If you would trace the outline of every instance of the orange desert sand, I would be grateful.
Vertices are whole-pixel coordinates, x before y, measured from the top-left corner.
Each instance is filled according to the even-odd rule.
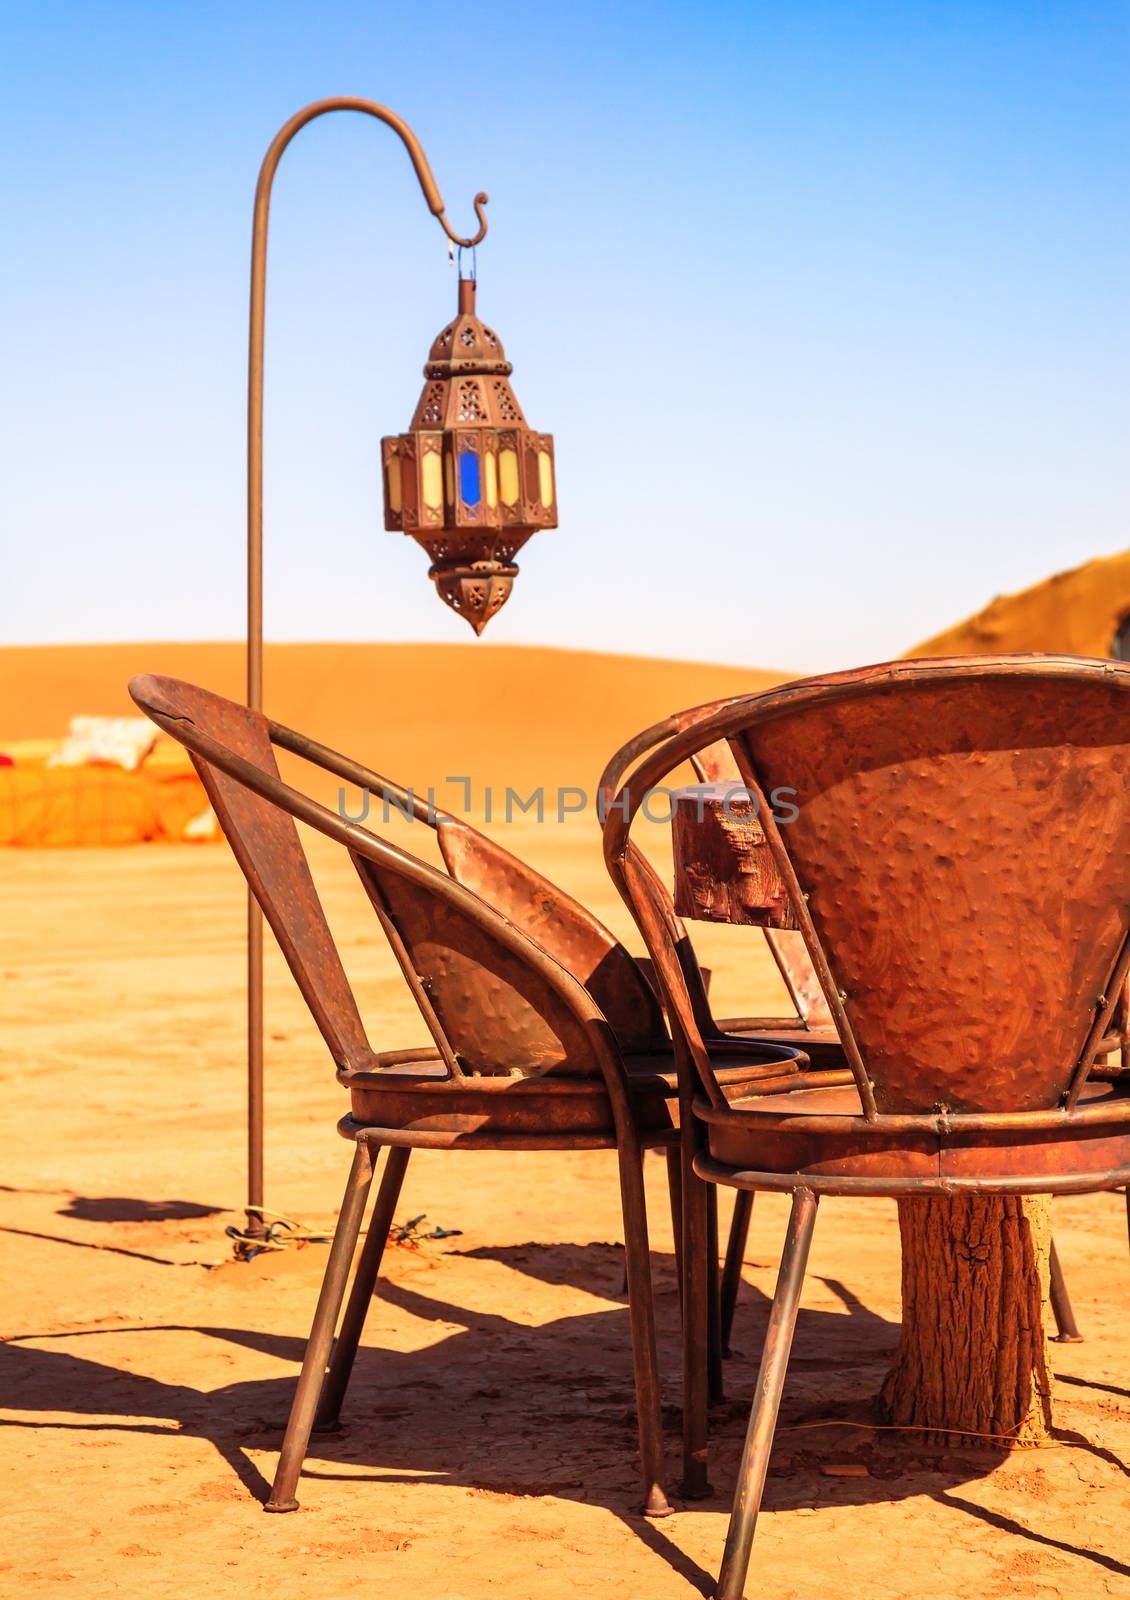
[[[327,1600],[364,1593],[428,1600],[561,1600],[575,1593],[664,1600],[710,1592],[785,1218],[780,1199],[757,1199],[724,1407],[713,1420],[713,1498],[650,1525],[634,1517],[635,1447],[616,1170],[609,1154],[414,1154],[399,1215],[462,1231],[444,1242],[391,1251],[358,1361],[343,1433],[315,1439],[294,1516],[261,1515],[325,1258],[324,1245],[232,1263],[224,1225],[239,1222],[243,1186],[243,884],[225,844],[0,853],[4,1100],[3,1243],[3,1595]],[[833,1416],[864,1421],[899,1333],[899,1248],[894,1204],[827,1202],[820,1216],[749,1591],[782,1600],[1005,1600],[1009,1597],[1130,1595],[1130,1359],[1124,1327],[1130,1269],[1121,1195],[1057,1201],[1056,1235],[1086,1343],[1053,1347],[1061,1437],[1051,1449],[1005,1455],[931,1451],[898,1434],[808,1425]],[[767,672],[470,644],[444,647],[282,646],[268,650],[266,695],[273,714],[418,786],[467,774],[481,816],[483,787],[589,786],[616,743],[668,710],[775,681]],[[333,1128],[344,1107],[324,1048],[279,957],[267,953],[268,1201],[313,1227],[332,1227],[349,1155]],[[131,672],[170,672],[239,695],[241,652],[235,645],[149,645],[0,650],[0,739],[61,734],[74,712],[123,713]],[[316,840],[312,861],[378,1048],[423,1041],[421,1027],[350,867]],[[637,944],[605,876],[592,815],[491,827]],[[756,931],[696,927],[721,1013],[780,1007],[779,984]],[[651,1161],[649,1187],[672,1483],[678,1466],[677,1298],[662,1162]],[[401,824],[396,837],[430,854],[430,835]],[[645,837],[662,859],[663,828]]]

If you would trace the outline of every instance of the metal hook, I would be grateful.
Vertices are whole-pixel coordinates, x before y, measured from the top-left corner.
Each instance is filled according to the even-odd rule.
[[[488,224],[483,208],[489,203],[489,195],[480,191],[474,198],[474,207],[479,226],[478,232],[472,237],[464,238],[454,233],[447,222],[442,205],[434,213],[451,242],[461,248],[473,248],[486,236]]]

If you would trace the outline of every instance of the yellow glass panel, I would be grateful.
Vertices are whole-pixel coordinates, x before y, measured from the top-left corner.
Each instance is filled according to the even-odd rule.
[[[387,492],[389,509],[395,514],[399,514],[402,508],[401,477],[401,464],[399,458],[394,456],[389,458],[386,464],[387,486]]]
[[[424,503],[430,509],[439,509],[442,505],[443,494],[442,487],[443,475],[440,455],[434,452],[430,452],[423,455],[421,463],[421,481]]]
[[[452,458],[449,454],[444,461],[444,476],[446,491],[446,497],[449,504],[454,504],[454,484]]]
[[[518,460],[516,451],[510,447],[500,452],[499,465],[501,499],[505,505],[512,506],[518,501],[520,492],[519,485]]]
[[[498,502],[498,483],[496,459],[494,454],[488,451],[485,455],[484,463],[485,490],[488,507],[494,509]]]
[[[552,508],[554,496],[554,487],[551,457],[547,451],[539,452],[538,463],[539,489],[541,502],[547,510]]]

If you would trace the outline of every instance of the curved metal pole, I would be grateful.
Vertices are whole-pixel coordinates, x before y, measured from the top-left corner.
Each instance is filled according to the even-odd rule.
[[[485,237],[487,194],[480,192],[473,198],[479,231],[467,239],[453,232],[445,217],[445,205],[424,152],[413,130],[393,111],[369,99],[345,96],[316,101],[293,115],[276,134],[262,162],[256,190],[253,221],[249,327],[247,480],[247,704],[255,710],[262,710],[262,609],[263,416],[266,272],[269,212],[273,182],[281,157],[293,138],[305,125],[326,113],[352,111],[371,116],[391,128],[405,145],[426,203],[452,243],[471,248]],[[263,1149],[263,924],[258,904],[248,891],[248,1233],[259,1237],[266,1231],[261,1212],[264,1200]]]

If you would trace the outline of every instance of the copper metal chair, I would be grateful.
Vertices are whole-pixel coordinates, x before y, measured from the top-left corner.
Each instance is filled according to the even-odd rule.
[[[352,1108],[338,1126],[355,1153],[267,1510],[290,1511],[314,1422],[332,1426],[339,1414],[411,1149],[616,1149],[619,1163],[645,1513],[666,1514],[662,1435],[641,1150],[676,1142],[676,1078],[669,1040],[656,1041],[652,1029],[658,1010],[643,984],[610,982],[605,998],[618,1017],[622,1044],[591,993],[518,926],[451,877],[334,813],[280,780],[274,744],[360,784],[379,787],[379,776],[242,706],[175,679],[134,678],[129,691],[140,708],[190,752],[227,837],[334,1059]],[[435,1047],[377,1054],[371,1048],[300,843],[295,818],[346,847],[434,1041]],[[734,1094],[794,1071],[802,1056],[785,1048],[749,1046],[718,1064],[718,1079]],[[380,1146],[389,1147],[383,1176],[336,1345],[334,1334]],[[600,976],[624,966],[613,955]]]
[[[664,904],[628,835],[638,797],[607,816],[606,860],[647,942],[676,1022],[685,1100],[694,1099],[683,1126],[696,1174],[712,1183],[789,1192],[792,1209],[717,1590],[717,1600],[741,1600],[817,1208],[821,1196],[1075,1193],[1124,1187],[1130,1177],[1130,1085],[1095,1062],[1130,965],[1130,667],[1055,657],[967,657],[896,663],[790,685],[708,714],[658,750],[636,775],[642,785],[657,784],[697,746],[725,737],[751,792],[840,1033],[854,1082],[848,1088],[809,1086],[726,1101],[703,1045]],[[701,1311],[703,1262],[684,1247],[684,1316],[690,1337]],[[764,797],[786,786],[795,792],[796,819],[779,825]]]
[[[761,929],[797,1011],[794,1017],[746,1016],[714,1021],[691,940],[658,879],[656,884],[675,934],[675,946],[702,1039],[734,1036],[795,1044],[806,1052],[813,1070],[837,1071],[846,1075],[825,1082],[849,1083],[850,1072],[819,977],[799,930],[767,926]],[[631,788],[641,760],[674,735],[702,722],[710,714],[749,698],[737,695],[676,713],[638,734],[611,757],[600,780],[599,791],[609,803],[619,791]],[[720,1337],[723,1354],[728,1355],[752,1213],[754,1191],[736,1188],[720,1289]],[[726,740],[718,740],[692,752],[686,758],[700,783],[743,785],[738,763]],[[1050,1301],[1060,1342],[1081,1341],[1054,1238],[1050,1248]],[[1096,1053],[1104,1058],[1117,1052],[1126,1071],[1130,1009],[1130,984],[1122,984],[1110,1030]],[[712,1203],[709,1226],[711,1237],[717,1236],[716,1205]],[[712,1377],[710,1395],[712,1401],[720,1397],[720,1388]],[[1130,1228],[1130,1196],[1127,1192],[1128,1232]]]
[[[362,788],[373,803],[433,829],[448,873],[523,930],[586,987],[604,1012],[623,1051],[671,1051],[651,961],[634,957],[584,905],[467,821],[437,807],[410,786],[367,770],[308,737],[273,724],[279,743]],[[713,1019],[706,980],[688,939],[685,948],[705,1033],[715,1054],[748,1052],[751,1036],[819,1055],[821,1065],[844,1063],[834,1030],[822,1025],[824,1000],[797,935],[778,934],[787,954],[782,969],[798,997],[797,1017]],[[721,1357],[728,1343],[750,1222],[751,1196],[738,1193],[721,1280],[721,1318],[711,1317],[708,1358],[711,1400],[722,1400]],[[695,768],[709,782],[709,774],[726,772],[741,781],[724,742],[694,757]],[[666,1148],[676,1246],[681,1234],[681,1164],[677,1142]],[[674,716],[639,735],[626,749],[637,756],[667,736],[682,721]],[[716,1243],[717,1217],[711,1189],[710,1232]],[[600,782],[611,781],[617,768],[610,764]]]
[[[276,742],[363,789],[370,803],[433,829],[448,873],[520,928],[583,984],[601,1007],[623,1051],[671,1052],[671,1046],[650,961],[633,956],[587,908],[550,880],[462,818],[442,810],[415,789],[364,768],[320,743],[277,724],[271,724]],[[699,967],[688,942],[688,960],[693,963],[695,991],[714,1054],[748,1054],[751,1030],[770,1041],[801,1048],[797,1029],[805,1029],[803,1044],[826,1054],[835,1035],[808,1029],[805,1011],[796,1018],[714,1020],[709,1006],[707,973]],[[721,1318],[710,1322],[708,1364],[712,1400],[722,1400],[721,1356],[728,1341],[749,1227],[751,1196],[738,1194],[722,1278]],[[666,1151],[676,1249],[681,1235],[681,1165],[678,1144],[672,1141]],[[703,754],[703,760],[732,761],[724,743]],[[663,737],[676,719],[670,719],[648,733]],[[717,1239],[716,1204],[711,1203],[711,1237]],[[806,988],[824,1006],[817,983],[810,979]]]

